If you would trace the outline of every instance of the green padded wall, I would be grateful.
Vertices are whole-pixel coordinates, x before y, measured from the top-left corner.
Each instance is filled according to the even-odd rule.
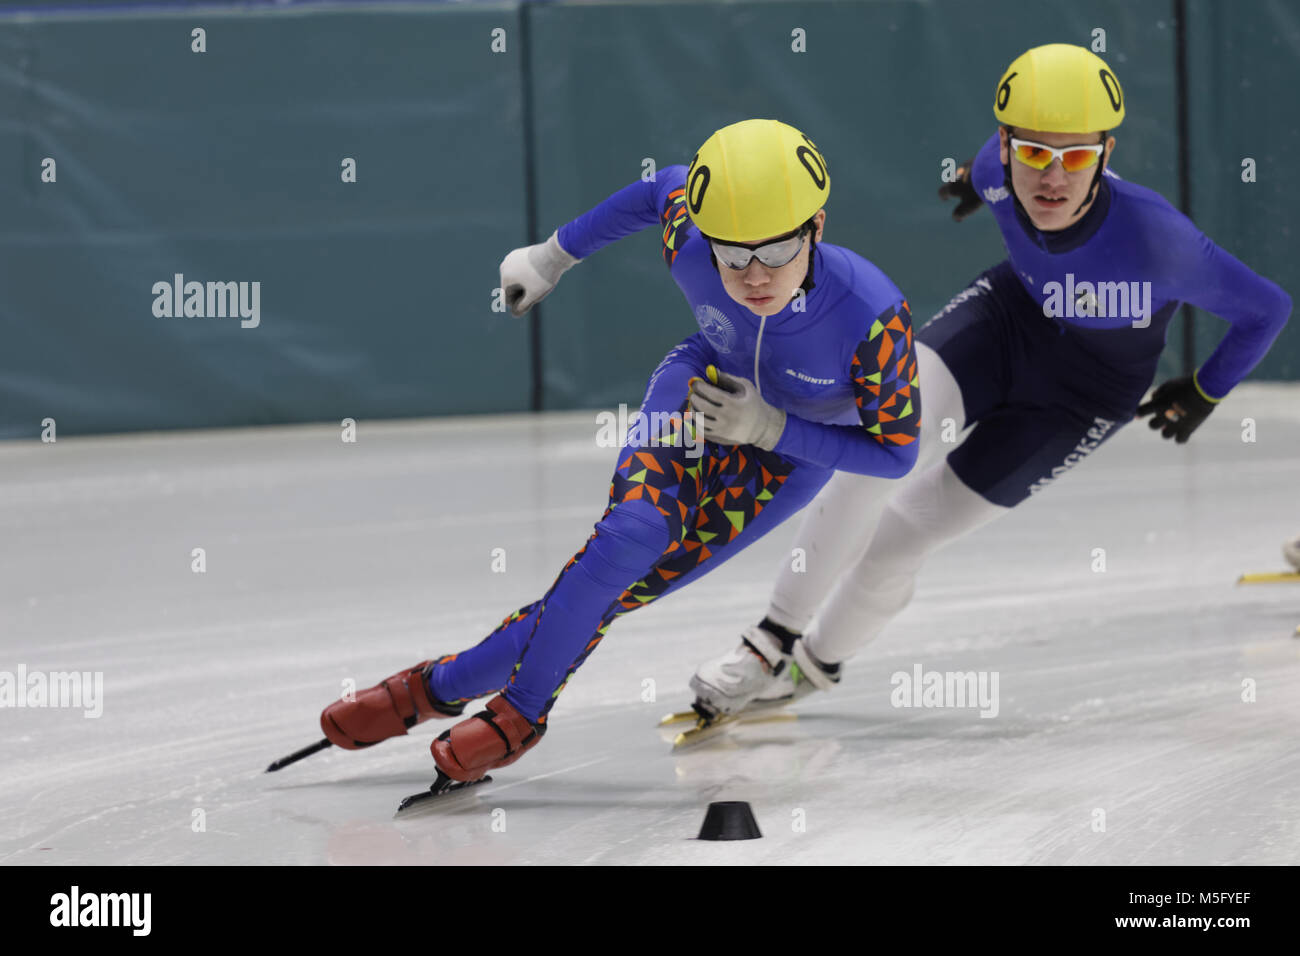
[[[1227,3],[1193,0],[1188,5],[1188,63],[1191,208],[1194,221],[1218,244],[1286,289],[1293,299],[1300,301],[1300,205],[1296,184],[1295,157],[1300,154],[1300,7],[1294,2]],[[1300,321],[1293,315],[1272,348],[1256,368],[1253,379],[1300,379]],[[1198,314],[1196,329],[1198,362],[1208,356],[1228,326],[1223,321]],[[1243,182],[1243,159],[1255,160],[1254,182]]]
[[[320,8],[136,15],[0,21],[0,152],[6,165],[0,183],[0,285],[5,349],[0,350],[0,435],[34,436],[47,415],[66,433],[502,411],[528,407],[527,327],[490,309],[500,255],[523,238],[525,216],[519,46],[493,54],[490,31],[500,25],[517,41],[517,8],[375,8],[362,13]],[[260,325],[244,329],[238,319],[154,317],[152,286],[179,273],[193,281],[260,281]],[[191,53],[190,29],[198,23],[207,30],[207,53]],[[39,181],[44,156],[57,160],[57,182]],[[357,182],[341,182],[343,158],[357,160]]]
[[[661,166],[687,162],[713,129],[750,116],[778,117],[808,132],[827,158],[833,180],[825,240],[852,248],[886,270],[909,298],[917,323],[923,323],[980,271],[1001,259],[1005,252],[991,216],[983,213],[954,225],[948,205],[937,199],[942,158],[968,159],[994,130],[993,91],[1005,65],[1029,46],[1058,41],[1090,44],[1096,26],[1107,31],[1107,55],[1124,84],[1130,107],[1114,160],[1117,171],[1175,198],[1173,32],[1166,2],[1031,5],[1005,0],[978,3],[822,2],[738,4],[551,5],[532,7],[539,226],[544,234],[638,177],[647,156]],[[665,350],[696,327],[660,256],[654,229],[601,251],[570,273],[544,305],[543,346],[547,408],[637,403],[643,383]],[[1172,333],[1163,371],[1175,371],[1180,338]],[[791,52],[792,30],[804,29],[807,53]]]
[[[0,0],[0,336],[0,437],[34,437],[51,416],[62,434],[524,410],[532,407],[534,364],[541,368],[541,408],[595,408],[637,402],[653,366],[695,324],[661,260],[655,228],[603,250],[569,274],[539,309],[540,352],[534,356],[529,323],[491,309],[501,256],[562,224],[641,175],[646,158],[662,167],[687,160],[714,128],[750,116],[776,116],[807,130],[829,159],[833,182],[826,238],[871,258],[900,284],[921,324],[1004,250],[987,213],[955,225],[936,195],[943,159],[966,160],[994,129],[990,100],[1001,69],[1025,47],[1056,40],[1090,45],[1098,28],[1129,99],[1114,168],[1177,202],[1175,31],[1172,0],[1019,1],[813,0],[809,2],[269,5],[155,7],[15,14]],[[1300,282],[1292,235],[1300,204],[1285,175],[1300,142],[1293,92],[1300,84],[1300,43],[1292,3],[1188,1],[1191,196],[1194,218],[1211,237],[1295,295]],[[179,273],[188,280],[260,282],[261,325],[242,329],[237,318],[156,318],[152,286]],[[1300,333],[1292,322],[1254,377],[1300,378]],[[1202,312],[1197,319],[1197,357],[1203,360],[1227,326]],[[1175,321],[1160,374],[1179,372],[1183,325]],[[192,27],[207,29],[207,53],[190,52]],[[358,182],[340,182],[342,158],[357,159]],[[1241,183],[1241,158],[1257,160],[1257,183]],[[43,158],[57,160],[57,183],[40,182]],[[807,52],[792,51],[793,30],[803,30]],[[495,29],[505,30],[505,52],[492,52]]]

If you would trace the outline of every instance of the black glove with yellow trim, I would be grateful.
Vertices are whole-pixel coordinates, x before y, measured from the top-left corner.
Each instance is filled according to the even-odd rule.
[[[1149,427],[1154,430],[1160,429],[1163,437],[1167,439],[1172,437],[1180,444],[1185,443],[1195,430],[1215,408],[1218,400],[1212,400],[1203,394],[1194,381],[1193,375],[1165,381],[1154,392],[1148,401],[1139,405],[1136,411],[1136,417],[1153,414]]]
[[[951,215],[958,223],[983,205],[983,201],[970,180],[974,160],[970,159],[956,169],[957,179],[940,187],[937,194],[943,199],[958,199],[958,204]]]

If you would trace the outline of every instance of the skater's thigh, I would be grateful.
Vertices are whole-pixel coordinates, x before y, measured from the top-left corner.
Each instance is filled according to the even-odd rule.
[[[706,453],[706,442],[697,438],[684,419],[689,394],[688,383],[692,377],[704,377],[706,366],[715,360],[706,341],[694,334],[669,351],[649,378],[645,395],[639,409],[628,417],[627,427],[615,456],[609,503],[610,508],[624,501],[644,500],[655,506],[667,520],[672,540],[678,541],[687,512],[698,504],[699,482],[692,479]]]
[[[965,423],[961,393],[957,382],[939,354],[919,342],[916,351],[924,420],[921,429],[917,462],[910,472],[898,478],[887,478],[838,470],[820,491],[809,509],[808,521],[813,522],[817,528],[809,528],[815,538],[825,534],[845,534],[865,540],[866,533],[874,524],[885,501],[899,491],[953,446]]]
[[[1004,262],[980,274],[967,288],[960,292],[916,334],[916,340],[938,355],[959,386],[964,411],[963,424],[976,421],[1005,401],[1012,381],[1016,357],[1024,348],[1018,339],[1016,312],[1030,302],[1009,264]],[[927,402],[925,367],[921,364],[919,371],[923,403]],[[927,424],[935,424],[935,418],[928,404],[923,405]]]
[[[917,461],[912,471],[900,480],[904,480],[935,460],[944,452],[950,450],[966,424],[964,405],[960,385],[941,355],[923,343],[918,342],[915,349],[917,361],[923,412]]]
[[[789,467],[783,476],[774,472],[780,457],[745,446],[732,446],[729,450],[708,442],[700,472],[712,471],[717,480],[709,482],[700,495],[700,506],[688,513],[680,543],[669,549],[646,576],[619,599],[624,609],[682,588],[726,562],[805,507],[831,478],[833,471],[801,465]]]
[[[969,487],[994,504],[1013,507],[1031,495],[1043,490],[1085,459],[1125,423],[1096,416],[1090,418],[1060,408],[1009,406],[997,410],[983,418],[947,459],[953,470]]]
[[[644,446],[654,444],[655,432],[646,430],[646,424],[662,426],[668,416],[678,417],[686,410],[689,393],[688,383],[692,377],[705,377],[707,365],[716,362],[716,356],[705,339],[697,333],[688,337],[668,352],[648,378],[645,393],[638,411],[643,420],[631,420],[624,441],[630,446]]]

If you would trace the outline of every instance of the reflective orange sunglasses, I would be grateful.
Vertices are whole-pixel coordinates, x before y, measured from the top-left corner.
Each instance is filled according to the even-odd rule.
[[[1023,164],[1035,170],[1041,171],[1047,169],[1054,159],[1060,159],[1063,168],[1068,172],[1076,172],[1089,168],[1097,163],[1105,148],[1104,144],[1096,144],[1076,145],[1059,148],[1010,136],[1010,143],[1014,156]]]

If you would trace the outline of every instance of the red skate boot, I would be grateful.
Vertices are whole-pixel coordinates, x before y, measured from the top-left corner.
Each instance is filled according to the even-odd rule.
[[[421,663],[383,680],[377,685],[357,693],[354,700],[341,699],[330,704],[321,714],[320,723],[326,738],[335,745],[348,750],[365,748],[395,736],[405,735],[409,728],[430,719],[461,716],[465,703],[450,704],[432,699],[428,689],[428,678],[433,668],[439,664],[454,659],[454,654]]]

